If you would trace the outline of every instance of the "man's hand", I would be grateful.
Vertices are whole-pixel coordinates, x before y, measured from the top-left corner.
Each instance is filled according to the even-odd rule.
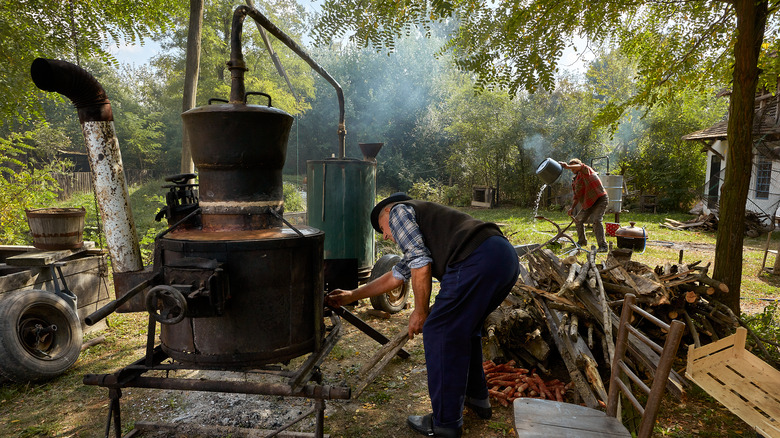
[[[325,303],[326,305],[334,308],[338,308],[345,304],[355,301],[352,297],[352,291],[346,291],[339,289],[335,289],[325,296]]]
[[[409,320],[408,331],[409,339],[413,339],[415,334],[422,333],[424,323],[427,318],[428,313],[420,309],[415,308],[412,313]]]

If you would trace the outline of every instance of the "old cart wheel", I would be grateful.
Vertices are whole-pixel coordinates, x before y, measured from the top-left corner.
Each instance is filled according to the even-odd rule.
[[[409,289],[409,282],[405,281],[400,287],[381,295],[376,296],[369,298],[374,309],[385,311],[392,314],[399,312],[405,307],[407,301]],[[400,261],[400,256],[393,254],[388,254],[379,259],[372,269],[369,281],[372,281],[380,277],[387,272],[391,271],[392,267]]]
[[[10,379],[19,382],[39,381],[49,379],[60,375],[76,362],[79,356],[83,339],[81,326],[77,314],[65,300],[52,292],[40,290],[23,290],[9,293],[0,297],[0,373]]]

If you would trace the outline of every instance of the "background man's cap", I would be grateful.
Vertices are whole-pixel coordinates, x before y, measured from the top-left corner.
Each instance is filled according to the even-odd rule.
[[[393,203],[411,200],[412,198],[402,192],[397,192],[384,199],[378,203],[376,205],[373,209],[370,216],[372,225],[377,233],[383,233],[379,226],[378,219],[381,212],[384,208],[386,206]]]

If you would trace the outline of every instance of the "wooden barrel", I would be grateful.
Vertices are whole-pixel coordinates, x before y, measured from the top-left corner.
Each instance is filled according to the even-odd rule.
[[[25,210],[33,241],[33,246],[40,249],[49,250],[77,249],[83,247],[83,233],[85,218],[85,208],[46,208]]]

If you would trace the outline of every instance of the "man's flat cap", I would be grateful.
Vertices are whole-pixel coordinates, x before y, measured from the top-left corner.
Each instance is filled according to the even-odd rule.
[[[384,199],[378,203],[376,205],[373,209],[370,216],[372,225],[377,233],[382,233],[378,222],[379,216],[384,207],[393,203],[411,200],[412,198],[402,192],[397,192]]]

